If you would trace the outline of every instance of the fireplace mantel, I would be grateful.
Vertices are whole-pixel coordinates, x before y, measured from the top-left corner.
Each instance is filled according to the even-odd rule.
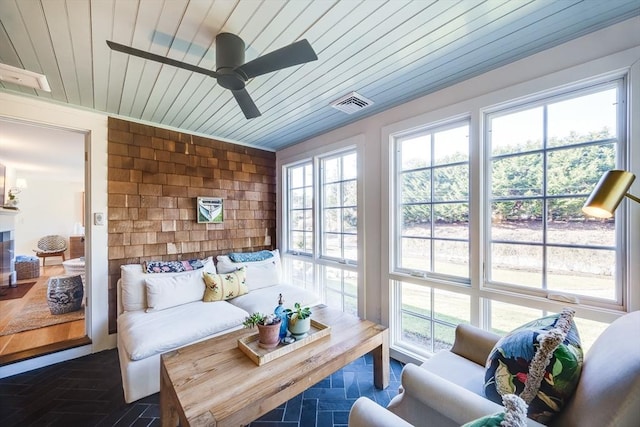
[[[0,206],[0,231],[10,231],[15,229],[15,216],[21,211],[17,210],[4,208]]]

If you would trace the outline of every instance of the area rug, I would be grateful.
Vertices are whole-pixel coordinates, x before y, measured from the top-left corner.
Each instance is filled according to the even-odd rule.
[[[29,282],[25,283],[21,283],[16,286],[18,287],[0,287],[0,301],[22,298],[31,288],[36,282]]]
[[[0,332],[0,336],[8,335],[35,329],[42,327],[84,319],[84,307],[80,310],[73,312],[57,315],[52,315],[49,309],[46,298],[47,290],[47,281],[41,281],[34,289],[28,297],[24,307],[10,320],[5,328]]]

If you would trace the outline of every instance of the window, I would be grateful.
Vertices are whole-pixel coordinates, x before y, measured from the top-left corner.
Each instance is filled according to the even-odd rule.
[[[311,162],[307,162],[302,164],[293,166],[287,168],[287,202],[288,208],[288,246],[289,251],[297,253],[311,255],[313,251],[313,170]]]
[[[402,281],[394,281],[395,298],[398,302],[399,310],[395,323],[398,327],[396,343],[413,353],[425,355],[442,349],[451,348],[455,335],[455,328],[459,323],[470,323],[470,300],[469,296],[427,286],[423,284],[415,284]]]
[[[469,280],[469,122],[465,121],[436,127],[398,138],[396,142],[396,165],[397,170],[396,193],[397,218],[396,233],[398,237],[395,261],[397,270],[408,272],[414,275],[443,275]]]
[[[321,251],[322,257],[342,261],[356,263],[357,259],[357,157],[355,151],[347,154],[341,154],[321,159],[321,173],[322,227]]]
[[[395,142],[395,168],[396,172],[395,211],[396,217],[394,271],[414,276],[469,284],[469,119],[426,128],[398,137]],[[431,287],[423,283],[413,283],[394,279],[392,286],[397,307],[395,322],[397,326],[396,343],[413,353],[424,354],[452,346],[456,324],[470,321],[470,302],[468,296]]]
[[[295,284],[319,292],[326,304],[353,314],[358,314],[358,214],[357,152],[354,147],[344,150],[316,156],[314,159],[284,167],[286,179],[284,192],[287,196],[286,205],[287,245],[283,259],[288,276]]]
[[[530,288],[545,296],[549,293],[573,294],[585,299],[599,299],[621,304],[621,294],[616,277],[616,247],[615,220],[605,221],[585,217],[580,209],[602,174],[615,167],[618,150],[620,87],[616,82],[486,115],[487,147],[490,154],[488,169],[490,183],[488,192],[491,214],[488,222],[487,283]]]
[[[616,168],[627,169],[625,78],[618,77],[557,91],[472,114],[477,120],[456,120],[424,125],[421,129],[391,134],[390,185],[391,200],[389,232],[391,245],[389,283],[391,292],[390,319],[392,348],[420,356],[451,346],[456,324],[470,322],[503,333],[531,320],[551,313],[549,301],[571,298],[580,306],[580,317],[575,317],[586,349],[606,325],[601,320],[604,312],[624,308],[626,291],[625,236],[626,210],[618,209],[614,218],[607,220],[586,217],[580,209],[604,171]],[[471,182],[479,197],[469,198]],[[470,142],[469,135],[479,136]]]

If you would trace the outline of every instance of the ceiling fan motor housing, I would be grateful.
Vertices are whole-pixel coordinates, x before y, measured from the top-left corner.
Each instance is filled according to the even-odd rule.
[[[242,39],[235,34],[227,33],[221,33],[216,36],[216,71],[219,75],[217,78],[218,84],[227,89],[234,90],[239,90],[245,88],[245,83],[248,79],[236,68],[244,64],[245,58],[245,45]]]

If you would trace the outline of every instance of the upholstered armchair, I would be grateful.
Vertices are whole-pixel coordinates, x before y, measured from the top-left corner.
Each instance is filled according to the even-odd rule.
[[[408,364],[404,367],[401,378],[401,393],[392,400],[386,409],[363,397],[357,400],[351,410],[349,421],[349,427],[458,426],[486,415],[503,411],[503,407],[485,398],[483,391],[485,363],[499,336],[468,325],[459,325],[456,331],[455,343],[451,350],[439,352],[421,366]],[[563,409],[552,421],[551,426],[572,427],[639,426],[640,419],[640,310],[625,315],[613,322],[598,338],[585,356],[581,374],[575,391]],[[528,426],[542,426],[535,421],[528,419]]]

